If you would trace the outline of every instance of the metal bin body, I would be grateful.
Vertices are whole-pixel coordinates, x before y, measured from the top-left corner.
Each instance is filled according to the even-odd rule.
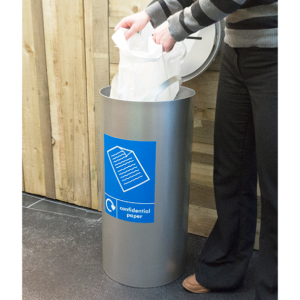
[[[102,207],[103,217],[103,267],[107,275],[114,280],[125,285],[136,287],[155,287],[167,284],[179,278],[184,273],[188,217],[193,125],[193,101],[194,91],[182,86],[175,100],[158,102],[138,102],[118,100],[110,98],[110,86],[100,89],[101,101],[101,174],[102,179],[101,186],[103,203]],[[105,164],[104,135],[128,141],[156,141],[155,174],[155,188],[154,223],[138,223],[122,220],[107,214],[106,201],[108,197],[105,190],[105,168],[112,168]]]

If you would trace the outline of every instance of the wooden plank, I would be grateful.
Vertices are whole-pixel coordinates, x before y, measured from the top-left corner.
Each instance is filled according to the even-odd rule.
[[[216,210],[205,208],[200,207],[193,205],[189,205],[188,231],[190,233],[200,235],[206,237],[208,237],[217,219],[217,214]]]
[[[53,152],[56,194],[57,199],[73,203],[82,206],[91,207],[91,195],[88,141],[88,121],[87,110],[85,52],[84,37],[84,21],[83,4],[82,0],[43,0],[43,6],[45,41],[49,90],[53,144]]]
[[[205,186],[197,183],[198,182],[192,182],[190,185],[190,196],[189,203],[196,206],[213,209],[216,209],[215,201],[214,188],[209,186]]]
[[[117,17],[122,18],[129,15],[142,11],[150,2],[149,0],[137,0],[139,1],[133,0],[122,1],[118,0],[110,0],[109,3],[109,17]]]
[[[45,172],[43,158],[43,151],[41,133],[41,125],[39,115],[39,105],[38,92],[37,73],[36,58],[33,29],[31,4],[31,0],[23,0],[23,18],[22,22],[23,26],[22,61],[22,96],[23,100],[22,115],[22,154],[25,188],[25,192],[46,196],[45,179]]]
[[[108,30],[108,0],[92,0],[93,43],[94,61],[94,90],[95,112],[96,136],[96,146],[97,168],[97,176],[98,182],[97,186],[98,194],[98,210],[102,210],[102,199],[101,176],[101,157],[102,153],[101,136],[101,130],[100,97],[99,90],[106,86],[110,84],[109,78],[110,74],[109,63],[109,53]]]
[[[192,161],[199,163],[210,164],[212,165],[213,163],[213,155],[208,154],[199,152],[192,152]]]
[[[113,29],[122,19],[123,18],[134,13],[136,13],[141,11],[151,2],[148,0],[137,0],[139,1],[134,0],[124,1],[114,0],[110,0],[109,3],[109,27]]]
[[[87,92],[88,125],[89,155],[90,181],[91,187],[91,209],[98,209],[98,197],[97,174],[96,144],[95,117],[95,110],[94,87],[94,59],[93,36],[93,18],[92,14],[93,6],[92,0],[84,0],[84,17],[85,39],[86,72]]]
[[[110,16],[109,17],[109,28],[114,28],[123,18],[123,16],[118,17]]]
[[[211,165],[196,163],[192,162],[191,171],[191,183],[200,184],[206,186],[213,187],[213,166]]]
[[[214,153],[214,149],[213,145],[202,143],[193,142],[192,147],[192,151],[196,152],[203,153],[211,155],[215,154]]]
[[[217,219],[217,214],[216,210],[207,208],[200,207],[193,205],[189,205],[188,232],[194,234],[200,235],[201,236],[208,237]],[[260,224],[260,220],[257,220],[257,225],[256,232],[254,249],[259,250],[259,246]]]
[[[194,142],[192,146],[192,161],[194,162],[208,164],[213,164],[213,145],[195,142]]]
[[[211,144],[215,143],[214,142],[214,121],[202,120],[198,120],[197,127],[194,127],[193,134],[193,141],[196,142]]]
[[[217,89],[219,77],[219,71],[211,71],[207,70],[207,71],[200,75],[188,81],[183,83],[183,87],[184,86],[191,88],[196,91],[195,100],[195,108],[200,111],[204,109],[215,109],[216,105],[216,101]]]
[[[39,106],[39,114],[41,130],[41,135],[43,151],[43,156],[46,197],[55,199],[55,187],[54,170],[52,148],[51,123],[50,116],[50,110],[49,97],[48,84],[46,60],[44,30],[43,19],[42,0],[31,0],[32,16],[34,41],[36,60],[37,79]]]

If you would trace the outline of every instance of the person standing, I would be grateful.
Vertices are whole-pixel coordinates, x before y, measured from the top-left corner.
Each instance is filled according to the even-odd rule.
[[[260,246],[258,262],[255,300],[273,300],[278,298],[278,186],[278,110],[278,98],[277,75],[278,71],[277,30],[278,1],[269,0],[159,0],[150,5],[143,11],[122,19],[115,29],[122,27],[130,29],[125,33],[127,40],[136,32],[142,30],[149,21],[155,29],[153,40],[167,52],[171,51],[175,43],[183,40],[191,34],[224,18],[226,22],[224,44],[217,95],[214,138],[214,189],[218,218],[198,259],[197,272],[183,281],[183,286],[188,290],[195,293],[204,293],[220,290],[232,290],[242,285],[253,249],[256,229],[257,209],[257,172],[261,191],[261,221]]]

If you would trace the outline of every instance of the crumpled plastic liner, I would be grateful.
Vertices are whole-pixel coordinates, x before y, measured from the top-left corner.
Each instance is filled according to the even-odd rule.
[[[121,28],[111,37],[120,51],[120,56],[119,71],[114,77],[111,84],[111,90],[110,97],[116,99],[134,101],[141,101],[157,87],[168,79],[176,75],[179,76],[181,63],[185,55],[186,51],[185,47],[183,43],[176,43],[172,51],[167,53],[162,51],[162,46],[155,43],[151,37],[146,38],[137,33],[127,40],[124,35],[127,29]],[[174,100],[179,90],[180,86],[180,82],[176,82],[153,98],[151,101],[165,101]]]

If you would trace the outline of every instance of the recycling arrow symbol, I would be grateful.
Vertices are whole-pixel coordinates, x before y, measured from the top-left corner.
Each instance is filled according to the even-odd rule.
[[[117,208],[113,205],[115,204],[108,198],[106,201],[106,207],[109,212],[111,212],[115,210]],[[110,205],[110,209],[108,203],[108,202],[112,203]]]

